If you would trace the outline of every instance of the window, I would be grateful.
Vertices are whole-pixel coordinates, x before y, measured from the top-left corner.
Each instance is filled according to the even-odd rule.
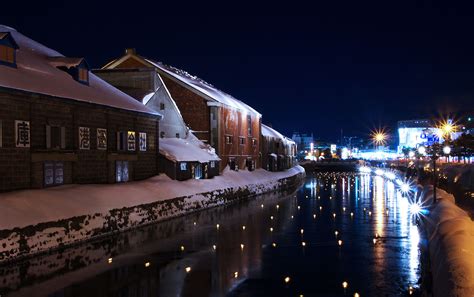
[[[147,134],[144,132],[140,132],[139,135],[139,150],[142,151],[146,151],[147,149]]]
[[[210,163],[210,168],[215,168],[215,161],[210,161],[210,162],[209,165]]]
[[[232,136],[228,136],[230,135],[226,136],[225,135],[225,140],[226,144],[232,144]]]
[[[30,121],[15,120],[15,139],[16,147],[29,148],[30,146]]]
[[[65,127],[55,126],[46,125],[46,148],[51,149],[65,149]]]
[[[164,103],[160,103],[160,110],[164,110],[165,108],[165,104]]]
[[[78,79],[80,82],[87,83],[89,82],[89,71],[87,69],[83,68],[78,68]]]
[[[49,161],[44,163],[44,185],[47,186],[60,185],[64,183],[64,166],[63,162],[57,162]]]
[[[116,182],[125,182],[129,181],[129,169],[128,165],[129,165],[128,161],[116,161]]]
[[[15,49],[9,46],[5,45],[0,45],[0,61],[4,63],[10,64],[14,64],[16,63],[15,58]]]
[[[160,133],[160,138],[164,138],[165,137],[165,133],[166,132],[162,131]]]
[[[275,143],[276,148],[279,148],[280,147],[280,143],[278,142]]]
[[[176,138],[180,138],[180,134],[178,133],[176,133]]]
[[[180,165],[180,170],[182,171],[186,171],[187,169],[187,163],[185,162],[181,162]]]
[[[120,132],[117,132],[117,149],[118,151],[122,151],[126,150],[126,145],[127,141],[126,132],[122,131],[118,131]]]
[[[88,127],[79,127],[79,132],[78,130],[79,138],[79,149],[84,150],[89,150],[90,148],[90,128]]]
[[[106,150],[107,148],[107,129],[101,128],[97,128],[97,149],[100,150]]]
[[[127,147],[128,151],[135,151],[136,149],[136,133],[133,131],[128,131],[127,136]]]
[[[245,138],[243,137],[239,137],[239,143],[240,145],[244,145],[245,143]]]
[[[257,146],[257,139],[253,138],[252,141],[252,146],[255,147]]]
[[[251,116],[249,115],[247,115],[247,124],[248,136],[252,136],[252,123]]]
[[[201,164],[197,164],[194,168],[194,179],[201,179],[203,176],[203,171],[202,166]]]

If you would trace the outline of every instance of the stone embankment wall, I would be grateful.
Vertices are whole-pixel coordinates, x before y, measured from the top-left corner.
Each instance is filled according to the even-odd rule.
[[[300,171],[296,174],[269,182],[255,183],[244,186],[223,188],[218,190],[186,196],[118,209],[113,209],[104,213],[85,214],[67,219],[42,223],[21,228],[16,228],[8,230],[0,230],[0,264],[54,249],[61,248],[78,243],[161,221],[193,212],[204,209],[244,200],[261,194],[278,191],[285,191],[295,189],[302,184],[305,177],[305,171]]]

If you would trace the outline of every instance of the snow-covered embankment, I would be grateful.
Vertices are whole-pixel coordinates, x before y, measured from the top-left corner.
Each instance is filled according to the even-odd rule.
[[[474,296],[474,223],[470,218],[467,213],[455,205],[453,196],[438,188],[437,193],[437,202],[435,206],[430,208],[429,214],[423,218],[423,225],[425,229],[429,243],[429,252],[433,282],[433,293],[435,297],[440,297],[457,296],[461,297],[468,296]],[[420,198],[424,206],[432,203],[433,195],[433,190],[432,186],[426,186],[420,193]]]
[[[297,166],[282,172],[270,172],[260,169],[252,172],[244,171],[235,172],[227,170],[220,176],[204,180],[190,180],[179,182],[162,175],[142,181],[110,185],[70,185],[40,190],[19,191],[0,194],[0,262],[11,260],[56,248],[145,225],[203,209],[222,205],[272,191],[290,190],[300,185],[306,174],[302,167]]]

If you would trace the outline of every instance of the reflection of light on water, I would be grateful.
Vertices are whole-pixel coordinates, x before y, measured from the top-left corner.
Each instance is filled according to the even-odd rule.
[[[375,214],[376,214],[375,218],[376,232],[381,235],[385,234],[384,233],[385,225],[384,217],[385,207],[385,202],[384,181],[382,177],[378,176],[375,179],[375,191],[374,195],[375,203]]]
[[[410,283],[414,283],[418,281],[417,270],[418,272],[419,262],[419,255],[418,246],[420,241],[420,237],[418,228],[416,225],[412,224],[411,223],[409,232],[410,246],[410,258],[409,262],[410,274]]]

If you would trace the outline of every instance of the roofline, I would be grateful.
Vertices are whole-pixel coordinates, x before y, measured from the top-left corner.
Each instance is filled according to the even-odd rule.
[[[74,102],[99,106],[103,106],[109,108],[119,110],[123,110],[134,113],[138,113],[154,117],[157,117],[160,121],[163,117],[163,115],[157,112],[150,113],[146,112],[123,108],[107,105],[103,104],[99,104],[94,102],[85,101],[73,98],[57,96],[52,95],[44,93],[28,91],[29,90],[18,89],[9,87],[1,86],[0,85],[0,90],[13,91],[21,93],[34,94],[38,94],[49,97],[57,99],[63,99],[70,100]]]
[[[164,75],[189,90],[195,93],[209,101],[218,102],[217,100],[211,97],[192,86],[186,83],[163,70],[147,60],[150,60],[134,53],[127,53],[122,56],[118,58],[111,61],[99,69],[102,70],[113,70],[116,68],[109,69],[109,67],[115,67],[124,61],[128,58],[133,58],[145,65],[147,65],[151,68],[155,69],[160,75]],[[221,106],[226,106],[232,109],[243,110],[239,108],[219,102],[223,105]],[[262,114],[254,110],[252,113],[262,117]],[[238,99],[233,98],[237,101]]]

